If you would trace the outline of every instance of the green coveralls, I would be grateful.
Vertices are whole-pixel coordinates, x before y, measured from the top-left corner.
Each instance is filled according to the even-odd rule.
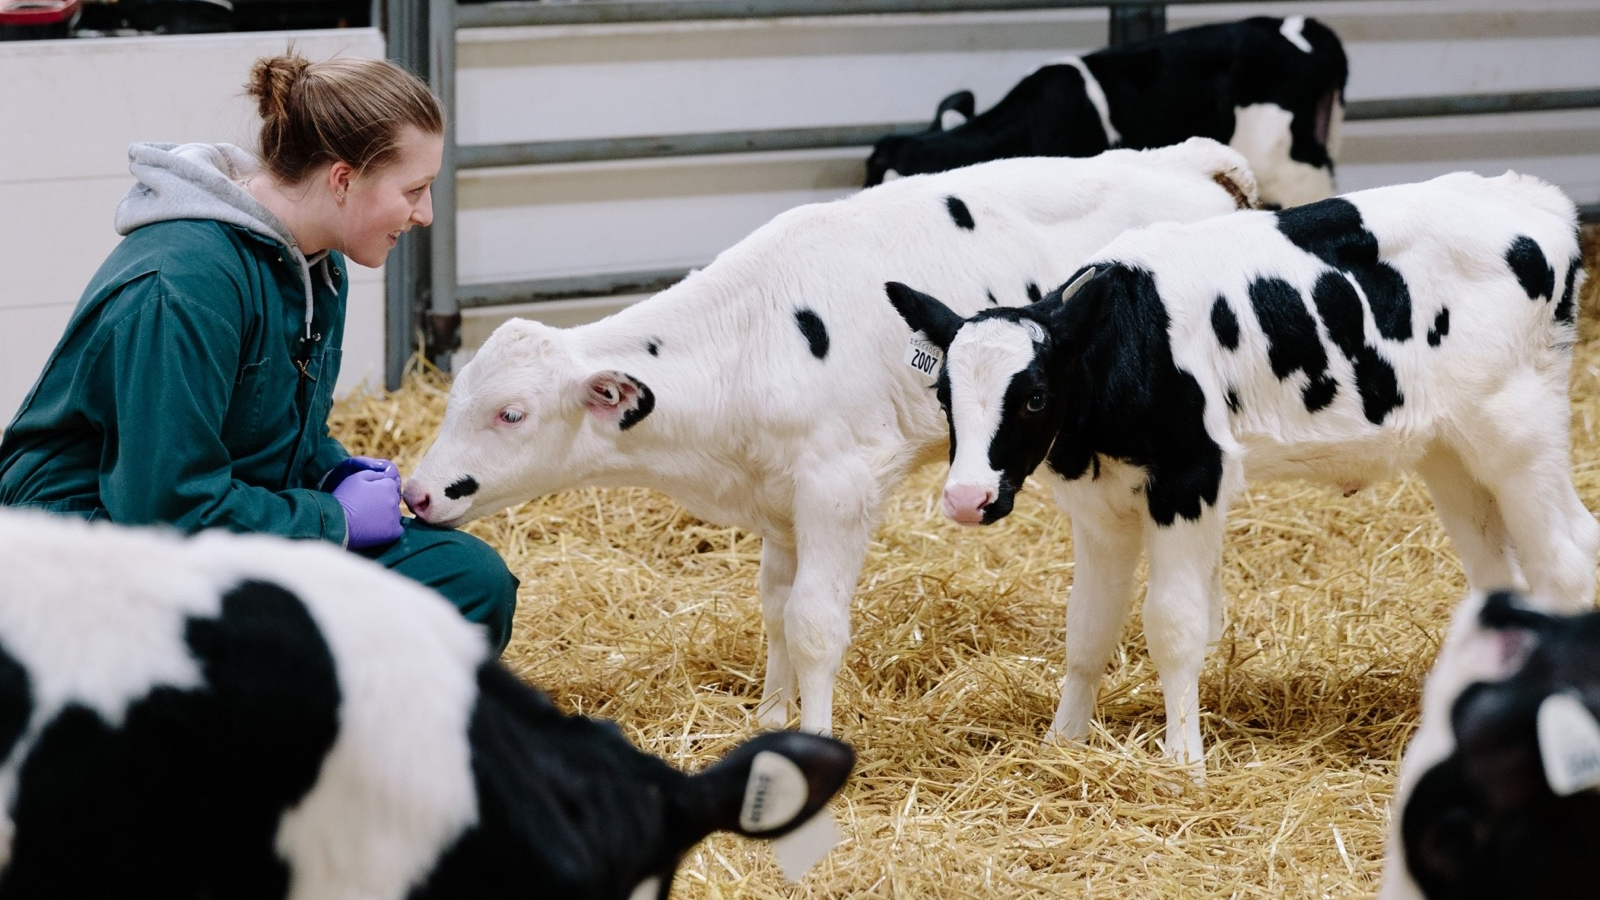
[[[217,528],[343,543],[347,533],[342,508],[332,495],[316,489],[326,472],[350,454],[326,430],[339,368],[347,288],[343,257],[335,252],[313,266],[313,315],[308,340],[303,270],[283,245],[245,228],[213,220],[177,219],[137,227],[122,240],[92,280],[44,370],[0,441],[0,505],[29,507],[134,525],[168,523],[185,532]],[[442,593],[471,621],[483,623],[497,653],[509,639],[517,582],[495,550],[473,536],[405,519],[404,535],[395,543],[356,552]]]

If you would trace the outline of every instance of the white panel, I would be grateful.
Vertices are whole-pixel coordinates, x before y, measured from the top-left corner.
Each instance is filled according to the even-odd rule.
[[[462,31],[458,54],[459,142],[472,144],[930,120],[941,98],[960,88],[975,90],[980,108],[993,104],[1019,79],[1047,59],[1104,45],[1107,17],[1100,9],[1005,14],[792,19]]]
[[[45,360],[63,331],[72,311],[72,305],[0,309],[0,334],[6,337],[6,353],[0,353],[0,430],[8,424],[42,371]]]
[[[805,203],[833,199],[858,189],[863,169],[853,150],[783,154],[751,154],[599,164],[569,165],[465,173],[460,183],[461,213],[458,222],[458,278],[465,283],[596,272],[702,265],[783,210]]]
[[[121,176],[4,182],[0,186],[0,239],[0,309],[54,305],[69,309],[76,303],[88,281],[119,239],[113,227],[113,210],[132,182],[125,172]]]
[[[6,126],[30,139],[0,141],[0,183],[127,173],[126,146],[135,141],[225,141],[248,146],[254,143],[254,110],[243,90],[250,63],[259,56],[281,53],[291,39],[302,54],[314,60],[334,55],[377,56],[384,52],[382,36],[375,28],[285,32],[0,42],[0,84],[6,85]]]

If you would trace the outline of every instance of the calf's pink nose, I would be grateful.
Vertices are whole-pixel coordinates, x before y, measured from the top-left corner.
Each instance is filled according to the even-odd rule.
[[[403,492],[403,499],[416,517],[426,521],[428,511],[431,506],[431,498],[428,492],[418,489],[414,483],[407,483]]]
[[[971,485],[952,485],[945,488],[942,500],[942,509],[946,516],[959,523],[969,525],[981,524],[984,510],[994,498],[994,492]]]

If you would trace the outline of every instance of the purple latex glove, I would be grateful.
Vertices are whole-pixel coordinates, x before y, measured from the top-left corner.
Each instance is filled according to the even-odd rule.
[[[375,471],[398,476],[398,469],[391,460],[364,456],[351,456],[342,461],[328,471],[321,482],[320,491],[331,492],[349,476],[359,471]]]
[[[360,470],[345,478],[331,493],[343,508],[347,525],[347,548],[359,549],[392,542],[402,535],[400,507],[400,480],[397,471]]]

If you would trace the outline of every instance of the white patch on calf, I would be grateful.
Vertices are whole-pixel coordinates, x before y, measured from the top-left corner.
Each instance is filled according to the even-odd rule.
[[[1303,15],[1285,17],[1280,28],[1280,33],[1297,48],[1306,53],[1313,53],[1313,48],[1303,35],[1303,31],[1306,19]]]
[[[1030,363],[1035,355],[1034,340],[1026,328],[1018,323],[1001,319],[991,319],[963,326],[951,344],[947,362],[949,380],[952,386],[951,413],[954,431],[964,437],[958,444],[947,481],[947,488],[961,486],[997,492],[999,475],[989,464],[989,448],[1000,426],[1005,393],[1013,377]]]
[[[1057,64],[1069,65],[1078,69],[1084,82],[1085,93],[1097,113],[1109,146],[1114,148],[1121,144],[1121,135],[1111,122],[1108,100],[1101,85],[1081,58],[1073,56],[1060,59]]]
[[[661,879],[657,876],[652,876],[639,883],[630,895],[629,900],[656,900],[660,896],[661,886]]]
[[[1262,196],[1274,198],[1285,207],[1300,205],[1329,197],[1335,192],[1330,170],[1293,160],[1290,156],[1292,138],[1290,132],[1293,113],[1274,104],[1261,103],[1235,109],[1235,128],[1229,144],[1249,161]]]
[[[0,572],[5,573],[5,591],[0,594],[0,633],[5,636],[4,650],[27,671],[33,706],[25,729],[0,772],[0,799],[8,810],[15,798],[17,771],[44,727],[71,703],[92,709],[113,728],[121,727],[129,706],[160,686],[194,690],[205,682],[184,637],[187,617],[211,618],[219,615],[221,592],[232,585],[177,561],[184,556],[175,532],[152,530],[128,533],[125,540],[96,545],[93,557],[87,557],[91,525],[64,517],[6,511],[0,518]],[[62,541],[62,533],[82,532],[82,542]]]

